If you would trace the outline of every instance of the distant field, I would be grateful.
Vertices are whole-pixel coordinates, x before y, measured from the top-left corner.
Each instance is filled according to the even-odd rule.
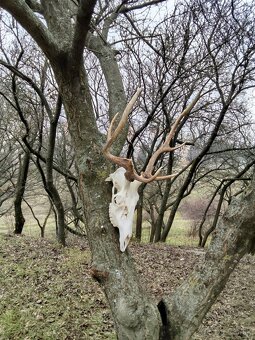
[[[49,202],[47,197],[41,193],[36,196],[26,197],[26,199],[31,207],[32,206],[34,214],[39,220],[42,225],[44,220],[48,213],[49,209]],[[22,207],[24,216],[26,220],[24,228],[23,233],[29,236],[40,237],[40,229],[27,204],[23,202]],[[12,209],[7,214],[0,218],[0,234],[12,233],[14,229],[14,214]],[[47,222],[45,230],[45,238],[51,238],[55,235],[55,226],[54,217],[52,213]]]
[[[169,233],[166,243],[171,245],[178,246],[197,246],[198,242],[198,239],[193,237],[189,236],[189,232],[191,225],[192,220],[191,222],[190,220],[185,220],[179,217],[177,217],[174,221],[173,225]],[[146,227],[143,230],[142,237],[142,241],[143,243],[147,243],[149,242],[150,234],[150,228]]]
[[[198,242],[198,238],[189,236],[193,220],[184,219],[178,211],[166,243],[176,246],[197,246]],[[26,197],[29,205],[33,207],[33,212],[42,224],[49,210],[49,202],[47,196],[42,192],[36,196]],[[40,229],[32,214],[30,209],[26,203],[22,204],[23,211],[26,221],[23,232],[24,235],[35,237],[40,237]],[[9,234],[13,232],[14,228],[14,215],[12,210],[9,213],[2,217],[0,217],[0,234]],[[45,238],[51,239],[55,239],[55,222],[53,212],[49,218],[45,230]],[[142,243],[149,243],[150,233],[150,225],[145,219],[143,224]],[[132,229],[135,231],[135,221]],[[169,218],[167,212],[165,218]],[[11,205],[11,202],[7,203]]]
[[[40,229],[36,222],[32,217],[33,216],[28,216],[30,217],[26,219],[25,227],[24,225],[23,233],[29,236],[38,237],[40,236]],[[13,232],[14,228],[14,221],[12,216],[7,216],[9,217],[4,217],[0,218],[0,234],[8,234]],[[47,225],[45,229],[45,236],[46,238],[50,238],[54,237],[55,233],[55,222],[53,218],[54,217],[50,217],[47,223]]]
[[[197,246],[199,239],[189,236],[189,232],[192,220],[185,220],[178,216],[175,220],[167,239],[167,243],[176,246]],[[40,237],[40,230],[35,220],[33,219],[32,215],[28,215],[23,232],[26,236]],[[0,234],[8,234],[13,232],[14,228],[14,221],[13,216],[9,215],[8,216],[0,218]],[[51,216],[48,221],[46,226],[45,233],[45,238],[54,239],[55,237],[55,222],[53,216]],[[145,221],[142,236],[142,243],[149,243],[150,233],[150,229]],[[44,216],[41,216],[42,221]]]

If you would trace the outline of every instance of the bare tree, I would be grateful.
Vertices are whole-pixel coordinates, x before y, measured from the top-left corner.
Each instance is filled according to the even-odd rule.
[[[177,211],[183,198],[187,197],[194,189],[211,181],[213,173],[216,178],[223,179],[227,172],[234,177],[239,171],[238,166],[232,167],[241,152],[245,158],[248,153],[252,159],[253,140],[249,135],[252,130],[252,123],[245,94],[250,87],[254,86],[254,71],[252,65],[252,53],[249,57],[249,71],[243,74],[247,85],[238,87],[234,84],[235,90],[230,97],[231,105],[224,105],[226,110],[222,109],[219,89],[227,98],[232,83],[238,82],[242,68],[240,60],[245,57],[245,51],[249,51],[249,43],[243,39],[235,39],[242,25],[246,26],[246,19],[240,15],[238,25],[231,12],[231,4],[227,5],[220,4],[210,11],[210,17],[207,24],[207,2],[193,2],[189,4],[179,2],[170,15],[154,28],[143,27],[144,21],[139,20],[139,27],[130,13],[125,15],[129,19],[127,24],[123,19],[120,23],[122,29],[120,38],[115,43],[118,47],[121,41],[126,47],[120,50],[121,56],[120,60],[127,75],[125,79],[129,90],[132,85],[131,79],[141,82],[144,90],[144,95],[139,104],[140,110],[130,118],[133,132],[129,137],[128,157],[134,156],[137,165],[141,154],[143,159],[149,158],[167,134],[177,112],[185,106],[194,89],[203,81],[208,81],[208,87],[211,91],[204,97],[197,108],[183,123],[183,127],[178,130],[173,141],[173,146],[185,141],[188,146],[186,170],[173,180],[163,184],[158,184],[145,190],[144,209],[148,210],[148,202],[151,198],[151,191],[153,190],[154,207],[158,213],[152,229],[151,241],[165,241],[173,223]],[[176,172],[182,165],[182,155],[178,151],[169,155],[162,155],[158,160],[158,166],[164,165],[168,173]],[[229,57],[215,63],[208,52],[208,44],[205,39],[210,39],[213,49],[213,53],[217,56],[227,52]],[[235,2],[235,6],[237,13],[244,9],[243,4]],[[231,65],[236,66],[232,79],[228,76]],[[231,27],[228,31],[224,31],[226,16]],[[225,34],[224,43],[214,37]],[[236,46],[236,50],[240,51],[238,58],[231,46]],[[218,81],[217,74],[220,74],[220,87],[216,86]],[[134,146],[139,150],[138,154],[133,154]],[[230,161],[232,156],[232,165]]]
[[[61,162],[57,162],[57,157],[54,158],[55,148],[55,143],[61,140],[56,136],[61,132],[57,128],[62,106],[61,98],[56,96],[58,96],[56,88],[50,84],[49,69],[48,64],[40,54],[31,49],[29,43],[26,47],[21,38],[25,35],[17,29],[18,32],[14,35],[18,44],[15,50],[11,52],[2,50],[6,61],[0,59],[0,62],[6,69],[11,71],[10,76],[10,81],[6,80],[6,89],[1,94],[5,100],[17,113],[23,126],[23,132],[19,139],[20,143],[25,144],[23,148],[27,150],[27,154],[36,158],[34,162],[37,166],[40,172],[45,190],[47,191],[54,205],[56,213],[56,225],[57,237],[62,244],[65,244],[65,229],[77,234],[81,234],[66,224],[65,217],[65,210],[59,190],[56,185],[56,175],[54,179],[54,170],[59,171],[61,175],[65,176],[67,181],[74,180],[76,183],[76,178],[72,175],[70,167],[67,166],[63,167],[63,158]],[[25,188],[26,178],[28,174],[28,164],[29,160],[25,155],[23,164],[20,168],[18,179],[15,185],[16,197],[14,202],[16,226],[15,233],[21,233],[25,222],[21,207]],[[73,185],[69,182],[69,188],[74,206],[75,193],[71,190]],[[35,65],[31,60],[31,54],[34,59],[38,58],[40,62]],[[8,86],[10,82],[11,86],[11,93],[8,93]],[[15,63],[13,66],[11,63],[10,56]],[[66,147],[62,143],[58,149]],[[53,108],[56,102],[56,106],[55,113]],[[33,211],[31,204],[29,209]],[[66,189],[63,196],[66,196]],[[62,120],[66,121],[63,116]]]
[[[85,46],[95,54],[99,61],[107,83],[109,103],[109,115],[111,119],[116,111],[123,111],[126,104],[123,81],[115,58],[116,54],[109,43],[109,31],[120,15],[134,11],[160,1],[137,2],[127,1],[118,2],[88,1],[48,1],[0,0],[0,6],[9,12],[30,34],[49,60],[55,76],[68,120],[68,125],[76,155],[76,162],[79,173],[79,187],[89,242],[92,253],[91,273],[104,290],[113,314],[118,339],[189,339],[196,330],[207,312],[224,286],[230,274],[245,253],[254,251],[254,219],[255,185],[254,181],[243,197],[231,203],[226,215],[218,226],[213,240],[203,262],[191,275],[185,283],[174,292],[170,300],[162,300],[157,307],[147,296],[140,284],[129,251],[120,252],[116,230],[111,225],[108,215],[108,204],[110,200],[110,187],[105,183],[105,179],[110,172],[110,164],[103,157],[102,150],[105,137],[98,129],[92,103],[90,89],[86,72],[86,59],[83,61],[83,51]],[[215,100],[218,104],[214,128],[209,137],[205,146],[191,166],[189,174],[197,167],[202,157],[210,148],[216,136],[225,114],[233,101],[243,88],[248,87],[251,74],[250,63],[246,61],[253,53],[251,46],[238,63],[238,67],[231,68],[234,82],[222,78],[219,72],[212,79],[217,90]],[[216,42],[213,33],[210,29],[206,41],[208,49],[208,58],[213,61],[213,67],[219,66],[222,56],[219,50],[215,50],[210,41]],[[129,179],[142,178],[149,181],[158,176],[154,171],[155,158],[150,164],[147,175],[143,175],[138,172],[128,171]],[[211,1],[198,2],[194,1],[195,10],[194,15],[203,10],[205,15],[209,15]],[[192,101],[191,94],[200,91],[199,81],[186,98],[186,103]],[[118,144],[112,151],[118,155],[125,138],[124,132]],[[181,192],[182,195],[190,183],[189,175],[184,182]],[[216,8],[223,6],[221,1],[216,1]],[[233,7],[233,14],[236,18],[238,8]],[[210,20],[204,19],[204,30]],[[182,68],[187,64],[184,58]],[[200,70],[194,69],[194,76]],[[224,46],[224,39],[219,42]],[[245,26],[245,32],[250,29]],[[130,158],[126,163],[131,164]]]
[[[24,153],[23,159],[21,160],[20,161],[20,166],[19,173],[15,187],[15,197],[14,201],[15,219],[15,226],[14,233],[17,234],[21,234],[24,226],[25,220],[22,210],[22,201],[23,201],[26,184],[28,174],[30,159],[30,153],[27,149]]]

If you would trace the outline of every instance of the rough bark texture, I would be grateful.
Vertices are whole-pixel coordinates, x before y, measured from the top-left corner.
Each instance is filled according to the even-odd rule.
[[[14,233],[17,234],[21,234],[25,223],[25,219],[23,215],[22,208],[22,202],[25,190],[25,189],[27,178],[29,167],[30,156],[30,152],[27,150],[24,155],[23,159],[20,165],[20,169],[17,183],[16,184],[16,190],[14,203],[15,215],[15,226]]]
[[[20,0],[0,0],[0,5],[9,11],[29,32],[50,60],[59,88],[68,119],[68,125],[74,147],[76,151],[76,160],[79,172],[79,181],[80,195],[83,203],[85,224],[92,254],[91,274],[101,284],[110,305],[115,322],[118,339],[142,340],[171,339],[189,339],[201,322],[204,316],[223,288],[230,274],[243,255],[248,251],[254,251],[255,198],[254,185],[247,191],[243,199],[232,203],[222,222],[218,227],[204,263],[197,268],[190,277],[173,295],[172,299],[169,303],[161,302],[158,307],[150,301],[140,285],[131,256],[127,250],[124,254],[120,252],[117,232],[110,223],[108,215],[108,205],[110,201],[111,185],[104,182],[110,171],[110,167],[103,158],[102,153],[103,138],[98,131],[92,107],[89,89],[82,60],[82,51],[92,12],[95,1],[80,0],[76,16],[71,0],[42,0],[42,7],[47,27],[42,24],[25,2]],[[73,26],[70,22],[71,18],[75,13],[77,22]],[[163,324],[159,319],[160,313]]]
[[[169,306],[168,315],[171,326],[170,330],[172,339],[189,339],[196,330],[207,312],[213,304],[225,285],[230,275],[242,257],[248,252],[254,253],[255,247],[255,177],[252,183],[244,194],[242,198],[233,200],[216,229],[208,251],[205,256],[204,262],[196,268],[185,283],[177,289],[173,296]]]
[[[91,272],[93,276],[101,285],[108,299],[115,321],[117,334],[119,339],[157,339],[159,332],[159,324],[157,307],[150,302],[139,283],[132,260],[128,253],[120,253],[117,232],[109,222],[108,207],[110,200],[110,186],[104,182],[110,171],[110,167],[105,161],[102,155],[103,137],[98,131],[94,114],[85,70],[83,64],[73,63],[72,54],[67,47],[64,53],[54,56],[52,64],[68,119],[68,124],[76,154],[76,160],[79,172],[79,179],[80,195],[83,203],[85,224],[92,254],[92,263]],[[54,20],[50,13],[44,13],[48,21]],[[72,46],[67,42],[65,46]],[[69,39],[70,35],[65,39]]]
[[[108,299],[114,318],[119,339],[157,339],[159,332],[159,323],[156,305],[150,303],[140,284],[135,271],[133,262],[129,254],[120,252],[117,231],[113,227],[109,221],[108,212],[108,208],[110,200],[111,184],[106,184],[105,180],[110,170],[103,157],[101,152],[103,143],[102,138],[98,133],[93,117],[89,95],[86,91],[86,77],[84,72],[81,72],[80,81],[81,87],[75,89],[75,84],[70,84],[70,82],[62,82],[61,92],[63,96],[65,108],[68,113],[69,123],[69,128],[71,132],[76,152],[76,159],[79,170],[79,178],[80,194],[83,202],[85,221],[89,241],[92,254],[92,265],[91,272],[93,276],[102,286]],[[76,105],[72,105],[75,99]],[[90,134],[87,133],[89,128]]]

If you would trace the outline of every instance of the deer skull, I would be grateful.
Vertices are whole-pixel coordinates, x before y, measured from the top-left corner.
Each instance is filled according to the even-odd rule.
[[[139,197],[138,193],[138,189],[142,182],[135,180],[131,182],[126,179],[125,174],[126,170],[122,167],[119,167],[114,173],[110,174],[106,181],[112,181],[113,185],[112,192],[112,200],[109,206],[109,214],[110,220],[113,226],[119,228],[119,234],[120,250],[124,252],[129,242],[132,235],[132,227],[135,208]]]
[[[136,171],[132,159],[113,155],[111,152],[111,147],[113,143],[122,132],[128,120],[128,116],[132,109],[141,92],[141,88],[139,88],[129,102],[124,110],[121,118],[115,129],[114,128],[118,116],[118,112],[113,118],[108,129],[106,143],[103,147],[103,153],[106,158],[107,159],[120,167],[105,180],[113,182],[112,196],[112,200],[109,206],[109,214],[112,225],[119,228],[120,242],[120,250],[124,252],[128,244],[132,234],[132,225],[135,208],[139,197],[138,193],[138,189],[141,183],[149,183],[155,180],[166,180],[174,177],[178,174],[171,174],[163,176],[159,176],[161,169],[160,167],[156,172],[154,168],[160,155],[167,152],[172,152],[185,144],[171,147],[171,141],[174,137],[177,130],[181,123],[188,115],[202,95],[202,90],[197,94],[193,100],[181,113],[173,124],[170,131],[166,137],[164,143],[153,153],[148,162],[144,171],[139,175]]]

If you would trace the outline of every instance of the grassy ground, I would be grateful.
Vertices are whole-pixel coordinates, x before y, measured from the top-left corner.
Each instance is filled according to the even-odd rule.
[[[172,227],[167,238],[166,243],[175,246],[197,246],[198,244],[198,238],[189,236],[190,227],[191,225],[191,221],[189,220],[185,220],[180,217],[175,218],[175,219]],[[147,243],[149,242],[150,236],[150,228],[146,227],[144,229],[143,227],[142,238],[142,242]]]
[[[113,327],[113,323],[104,297],[98,286],[90,276],[90,254],[85,241],[69,239],[69,248],[62,248],[54,241],[35,238],[27,236],[18,237],[16,236],[0,235],[0,340],[59,340],[116,339]],[[238,340],[242,339],[251,340],[255,339],[255,287],[254,283],[255,269],[255,257],[248,256],[242,262],[232,276],[225,289],[193,340]],[[156,302],[165,295],[170,296],[175,287],[183,282],[196,263],[203,257],[203,250],[195,248],[174,247],[167,244],[137,244],[133,242],[129,247],[134,259],[144,287]]]
[[[43,339],[47,340],[82,339],[115,339],[111,319],[102,294],[97,285],[89,275],[89,265],[90,257],[89,252],[76,246],[63,249],[54,242],[26,237],[0,236],[0,243],[0,340],[36,340]]]

